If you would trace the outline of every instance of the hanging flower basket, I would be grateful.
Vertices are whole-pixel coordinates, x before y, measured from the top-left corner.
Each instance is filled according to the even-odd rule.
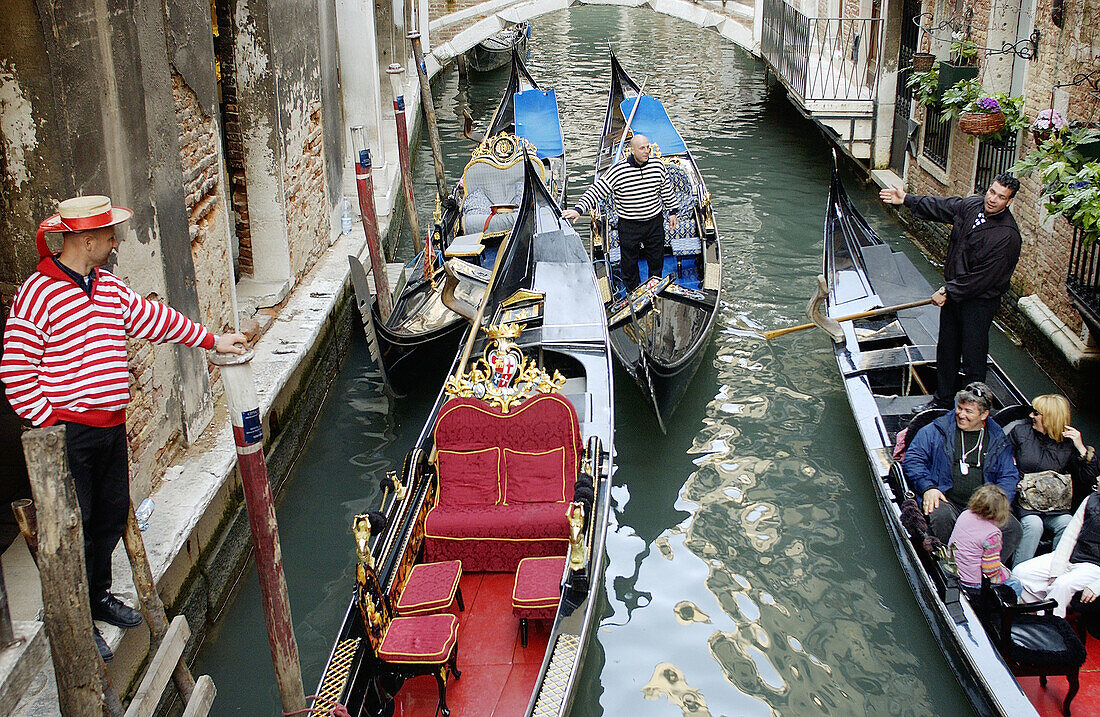
[[[935,59],[934,54],[923,52],[915,52],[911,59],[911,66],[914,72],[926,72],[932,69]]]
[[[1005,115],[999,111],[985,113],[965,112],[959,115],[959,130],[966,134],[976,136],[981,136],[998,133],[1005,128]]]

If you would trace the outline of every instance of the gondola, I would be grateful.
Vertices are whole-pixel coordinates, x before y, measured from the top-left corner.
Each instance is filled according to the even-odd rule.
[[[722,286],[721,249],[708,191],[697,165],[660,101],[646,94],[633,107],[641,89],[627,74],[612,52],[610,88],[595,173],[598,178],[625,155],[615,156],[620,146],[627,118],[634,113],[629,129],[648,137],[654,149],[650,159],[667,165],[678,204],[679,225],[666,241],[664,270],[662,277],[649,277],[646,261],[639,261],[641,284],[628,296],[619,278],[618,265],[620,258],[616,215],[609,201],[592,211],[592,255],[606,308],[614,355],[651,401],[662,430],[682,398],[699,367],[713,330]]]
[[[532,148],[540,160],[539,167],[559,203],[565,195],[566,169],[563,140],[554,90],[542,91],[524,65],[518,53],[512,52],[512,67],[509,81],[483,140],[479,142],[452,193],[437,206],[428,255],[422,252],[404,268],[402,282],[396,287],[393,312],[383,320],[375,303],[374,318],[383,364],[391,381],[399,384],[442,373],[447,363],[437,360],[442,355],[450,355],[466,323],[443,303],[443,261],[454,256],[463,260],[459,267],[467,293],[475,295],[485,288],[498,245],[513,224],[523,179],[523,147]]]
[[[352,528],[358,561],[352,599],[311,707],[315,715],[343,704],[354,715],[415,715],[568,714],[589,639],[597,626],[610,500],[614,416],[610,348],[599,291],[583,243],[543,184],[538,160],[524,161],[524,188],[517,216],[474,322],[478,333],[467,337],[417,441],[410,447],[400,476],[388,475],[381,511],[355,517]]]
[[[465,56],[469,69],[479,72],[488,72],[502,67],[509,62],[510,55],[515,52],[526,56],[527,43],[530,36],[530,25],[526,22],[522,22],[503,29],[479,43],[466,52]]]
[[[939,309],[926,305],[869,318],[833,324],[835,356],[857,429],[871,467],[873,486],[886,527],[904,572],[933,633],[974,708],[981,714],[1022,716],[1038,714],[998,650],[996,637],[986,630],[996,621],[983,621],[980,615],[990,616],[984,606],[966,596],[957,581],[948,556],[931,554],[925,548],[921,528],[903,521],[903,502],[910,493],[901,463],[891,457],[900,431],[907,429],[909,441],[919,426],[944,413],[943,409],[927,411],[914,417],[912,411],[928,401],[936,386],[935,361]],[[824,227],[824,266],[826,314],[832,319],[929,298],[933,290],[909,259],[883,242],[853,206],[834,169]],[[1027,400],[1001,367],[990,357],[986,382],[994,393],[993,419],[1008,430],[1031,411]]]

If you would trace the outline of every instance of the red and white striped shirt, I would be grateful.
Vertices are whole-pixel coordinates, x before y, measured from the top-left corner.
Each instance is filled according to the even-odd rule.
[[[5,385],[6,396],[17,414],[39,426],[68,421],[95,426],[113,426],[125,423],[125,411],[129,398],[126,336],[162,343],[172,342],[212,349],[216,339],[211,332],[165,304],[143,298],[112,274],[97,268],[91,297],[55,264],[52,257],[45,257],[17,292],[7,321],[0,361],[0,379]]]

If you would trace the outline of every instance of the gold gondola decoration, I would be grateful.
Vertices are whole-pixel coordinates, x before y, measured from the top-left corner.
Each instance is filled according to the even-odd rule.
[[[510,409],[535,395],[557,392],[565,385],[565,379],[556,369],[551,375],[524,355],[514,341],[527,326],[523,324],[503,324],[484,328],[492,342],[486,348],[485,352],[464,375],[448,377],[443,390],[450,396],[475,397],[501,409],[501,413],[508,413]]]

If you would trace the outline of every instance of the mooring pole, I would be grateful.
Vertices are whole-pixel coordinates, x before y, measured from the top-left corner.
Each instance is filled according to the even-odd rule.
[[[9,605],[3,575],[2,567],[0,567],[0,651],[16,643],[13,626],[11,620]]]
[[[254,353],[247,349],[244,354],[213,353],[209,361],[220,368],[229,410],[238,459],[238,464],[254,545],[263,609],[275,674],[284,713],[306,709],[298,649],[294,635],[273,498],[263,451],[263,430],[251,363]]]
[[[27,431],[22,438],[31,487],[38,513],[44,518],[40,523],[38,559],[46,626],[57,683],[61,715],[100,715],[107,707],[101,675],[101,663],[93,639],[81,520],[65,448],[65,429],[63,424]]]
[[[425,60],[419,31],[413,30],[406,35],[412,42],[414,57],[417,66],[422,103],[428,128],[429,142],[433,157],[434,169],[437,188],[437,195],[441,201],[446,195],[446,188],[441,146],[433,98],[431,92],[430,81],[427,74]]]
[[[392,311],[392,296],[389,285],[384,254],[378,225],[373,186],[371,153],[366,145],[363,125],[351,127],[352,143],[355,156],[355,167],[356,185],[360,211],[368,248],[375,287],[375,295],[381,319],[385,323]]]
[[[133,578],[140,601],[142,612],[151,631],[150,652],[155,654],[168,631],[168,623],[163,603],[158,594],[134,508],[131,501],[123,541],[130,561]],[[182,656],[173,670],[173,681],[185,706],[189,702],[195,687],[195,681]]]
[[[406,120],[402,76],[405,70],[401,65],[394,63],[388,66],[387,72],[390,76],[397,133],[397,139],[399,154],[399,162],[405,201],[405,207],[413,240],[414,251],[418,253],[423,249],[423,240],[420,231],[413,190],[411,172],[410,153]]]

